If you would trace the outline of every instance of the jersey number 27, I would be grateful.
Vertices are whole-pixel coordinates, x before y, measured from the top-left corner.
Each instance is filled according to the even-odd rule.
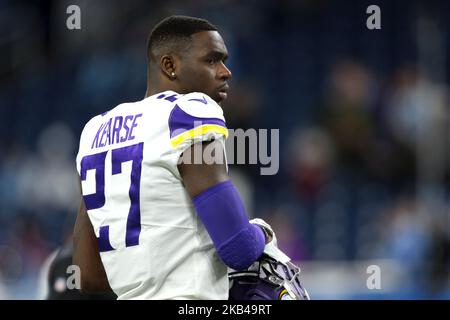
[[[140,189],[141,171],[143,155],[143,142],[133,145],[115,149],[111,151],[112,175],[122,174],[122,163],[132,160],[131,177],[131,182],[129,190],[130,208],[128,213],[125,238],[125,243],[126,247],[134,246],[139,244],[139,237],[141,230],[140,197]],[[105,196],[105,162],[108,151],[86,156],[81,161],[81,182],[86,180],[87,171],[95,169],[95,178],[96,192],[92,194],[83,195],[84,200],[87,210],[91,210],[98,209],[104,206],[106,201]],[[98,240],[100,252],[115,250],[111,245],[109,237],[109,225],[100,226]]]

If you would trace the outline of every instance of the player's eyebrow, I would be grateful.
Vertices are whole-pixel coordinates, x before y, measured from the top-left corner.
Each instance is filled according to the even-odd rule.
[[[212,50],[206,56],[206,57],[211,58],[222,60],[224,60],[224,61],[228,59],[228,55],[227,53],[222,51]]]

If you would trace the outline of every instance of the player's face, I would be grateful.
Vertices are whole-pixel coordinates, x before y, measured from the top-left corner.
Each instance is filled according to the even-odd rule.
[[[227,98],[228,85],[227,82],[231,77],[231,71],[225,66],[225,62],[228,56],[228,52],[221,36],[217,31],[204,31],[192,35],[192,43],[188,50],[182,56],[179,74],[177,76],[184,92],[202,92],[208,95],[217,102],[222,101]]]

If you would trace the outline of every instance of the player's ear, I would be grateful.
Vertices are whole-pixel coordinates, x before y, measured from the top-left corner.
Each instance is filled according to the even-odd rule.
[[[160,66],[162,70],[162,71],[169,79],[174,80],[176,77],[176,64],[175,57],[172,55],[163,55],[161,58],[160,62]]]

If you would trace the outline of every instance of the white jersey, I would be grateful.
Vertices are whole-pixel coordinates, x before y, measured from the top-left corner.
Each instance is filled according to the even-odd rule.
[[[217,255],[211,239],[196,213],[190,198],[185,189],[176,164],[183,151],[196,142],[216,139],[224,143],[228,133],[221,107],[204,93],[178,94],[172,91],[166,91],[149,97],[139,102],[121,104],[110,111],[92,118],[86,125],[81,135],[79,151],[76,161],[82,184],[82,191],[88,214],[99,242],[100,255],[111,287],[120,299],[227,299],[229,287],[226,266]]]

